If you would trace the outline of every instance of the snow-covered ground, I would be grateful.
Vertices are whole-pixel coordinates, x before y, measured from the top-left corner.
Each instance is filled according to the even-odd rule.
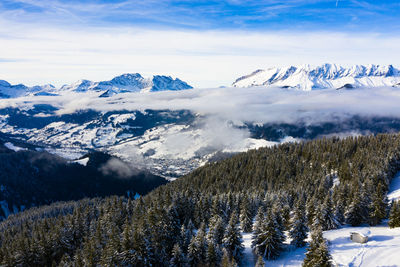
[[[389,191],[388,197],[389,201],[393,200],[397,200],[400,199],[400,171],[393,179],[391,182],[390,186]]]
[[[269,267],[270,266],[274,267],[283,266],[301,266],[304,259],[304,256],[306,252],[306,248],[295,248],[289,245],[290,239],[288,238],[285,243],[286,248],[285,252],[282,253],[278,259],[265,261],[265,265]],[[242,233],[243,239],[243,244],[245,248],[242,261],[240,266],[251,267],[255,266],[257,260],[257,256],[255,256],[251,247],[252,237],[252,233]]]
[[[243,253],[242,264],[244,266],[254,266],[256,262],[256,259],[252,251],[251,245],[252,239],[252,233],[242,233],[243,240],[243,244],[245,248]]]
[[[328,241],[330,254],[336,266],[361,266],[366,267],[389,266],[400,266],[400,228],[391,229],[385,224],[373,227],[366,226],[364,227],[344,227],[340,229],[328,231],[324,232],[324,236]],[[301,266],[305,256],[306,248],[291,248],[289,245],[287,250],[281,254],[279,258],[275,260],[265,261],[266,266]],[[254,266],[256,260],[251,248],[251,233],[244,233],[243,238],[245,249],[242,262],[242,266]],[[370,231],[369,241],[364,244],[356,243],[350,240],[350,232],[366,231]]]
[[[6,142],[5,144],[4,142],[4,146],[11,150],[15,151],[15,152],[23,150],[27,150],[26,148],[22,148],[14,145],[14,144],[10,142]]]
[[[386,224],[373,227],[346,227],[339,229],[325,232],[324,236],[329,242],[329,249],[333,259],[338,266],[400,266],[400,228],[390,229]],[[363,244],[356,243],[350,240],[350,232],[356,232],[360,230],[368,230],[371,232],[368,243]]]
[[[329,251],[336,266],[346,266],[353,267],[357,266],[368,267],[375,267],[382,266],[391,267],[400,266],[400,228],[396,228],[392,229],[388,227],[387,222],[380,225],[372,227],[368,226],[360,227],[342,227],[344,228],[324,232],[324,236],[328,241]],[[266,266],[301,266],[305,256],[306,248],[293,248],[289,245],[290,241],[288,238],[285,243],[287,249],[282,253],[278,259],[269,261],[265,261]],[[256,259],[252,251],[251,244],[252,233],[243,233],[243,243],[245,247],[242,263],[242,266],[255,266]],[[400,171],[392,181],[390,185],[390,189],[388,195],[389,200],[400,198]],[[363,233],[368,232],[369,239],[367,243],[363,244],[356,243],[350,240],[350,232],[359,232]]]

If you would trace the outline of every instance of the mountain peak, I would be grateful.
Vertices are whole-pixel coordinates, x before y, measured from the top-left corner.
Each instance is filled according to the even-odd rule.
[[[0,80],[0,86],[3,87],[10,87],[11,85],[11,84],[4,80]]]
[[[17,85],[12,85],[4,80],[0,80],[0,98],[6,98],[30,95],[56,95],[62,92],[99,92],[101,97],[108,97],[119,93],[134,92],[150,92],[175,90],[184,90],[194,88],[178,78],[172,78],[171,76],[155,75],[146,78],[138,73],[126,73],[115,77],[107,81],[94,82],[89,80],[83,79],[77,81],[71,84],[67,84],[58,89],[49,84],[40,86],[27,87],[21,84]]]
[[[265,70],[258,70],[248,75],[238,78],[233,84],[234,87],[269,86],[273,86],[298,89],[301,90],[308,90],[330,88],[340,88],[347,84],[356,87],[362,87],[367,86],[371,87],[382,86],[392,86],[400,81],[400,71],[391,65],[384,66],[371,64],[369,65],[354,65],[350,67],[345,67],[334,64],[326,63],[319,66],[306,65],[285,67],[279,68],[269,68]]]
[[[80,92],[93,91],[102,92],[101,96],[106,97],[114,95],[118,93],[133,92],[148,92],[172,90],[183,90],[192,88],[191,86],[179,79],[174,79],[169,76],[155,75],[145,79],[140,73],[126,73],[115,77],[110,80],[106,81],[94,82],[86,80],[81,80],[70,85],[66,85],[61,88],[61,90]]]

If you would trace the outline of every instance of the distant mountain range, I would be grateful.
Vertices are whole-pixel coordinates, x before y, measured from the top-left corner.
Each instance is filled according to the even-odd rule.
[[[235,87],[273,86],[291,89],[304,90],[306,91],[320,89],[348,89],[362,87],[378,87],[387,86],[400,87],[400,70],[390,65],[386,66],[376,65],[355,65],[351,67],[345,67],[333,64],[326,64],[314,67],[309,65],[283,67],[281,68],[269,68],[265,70],[257,70],[250,74],[239,78],[231,85]],[[193,88],[192,86],[178,78],[173,78],[169,76],[156,75],[146,78],[138,73],[128,73],[113,78],[107,81],[100,81],[96,82],[88,80],[80,80],[74,83],[57,88],[50,84],[30,87],[21,84],[13,85],[4,80],[0,80],[0,98],[12,98],[24,96],[50,96],[64,94],[70,92],[82,93],[89,92],[99,92],[99,97],[108,97],[119,93],[136,92],[147,92],[170,91],[184,90]]]
[[[309,90],[333,88],[336,89],[348,88],[367,87],[396,86],[400,86],[400,71],[391,65],[386,66],[376,65],[355,65],[351,67],[344,67],[333,64],[325,64],[323,65],[314,67],[309,65],[284,67],[280,68],[271,68],[264,70],[258,70],[248,75],[239,78],[233,84],[234,87],[272,86],[309,91]]]
[[[6,81],[0,79],[0,98],[11,98],[30,95],[56,95],[68,92],[100,92],[100,97],[108,97],[119,93],[134,92],[152,92],[172,90],[173,91],[190,89],[193,87],[178,78],[175,79],[169,76],[155,75],[148,78],[144,78],[138,72],[133,74],[125,74],[115,77],[108,81],[95,82],[87,80],[81,80],[69,85],[65,85],[60,88],[57,88],[52,85],[48,85],[28,87],[22,84],[12,85]]]

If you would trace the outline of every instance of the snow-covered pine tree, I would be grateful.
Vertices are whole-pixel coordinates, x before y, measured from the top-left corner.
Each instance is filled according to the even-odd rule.
[[[345,221],[344,213],[345,209],[345,203],[343,199],[338,199],[335,206],[334,213],[335,218],[336,218],[339,225],[338,226],[342,225]]]
[[[371,225],[377,225],[381,223],[382,221],[386,216],[387,203],[385,201],[385,195],[382,184],[378,182],[378,185],[372,197],[371,208],[370,206],[369,223]]]
[[[222,256],[222,252],[220,246],[213,241],[214,240],[210,240],[208,241],[207,242],[207,256],[206,261],[208,266],[212,267],[214,266],[218,266]]]
[[[282,216],[283,221],[284,231],[289,230],[290,230],[291,226],[291,210],[289,206],[290,205],[284,205],[281,210]]]
[[[400,200],[393,202],[389,217],[389,227],[391,228],[400,227]]]
[[[112,226],[112,231],[110,234],[108,242],[103,251],[103,254],[101,255],[100,264],[104,266],[113,266],[118,264],[118,257],[120,250],[121,246],[120,241],[120,237],[117,231],[116,226],[114,226],[113,228]]]
[[[255,232],[253,236],[252,247],[254,249],[255,253],[267,259],[273,259],[277,258],[282,250],[282,234],[277,226],[274,215],[271,211],[268,211],[267,217],[260,223],[256,225]]]
[[[354,194],[352,201],[349,206],[345,214],[346,222],[347,223],[353,226],[357,226],[363,223],[364,219],[363,215],[364,213],[359,193],[357,190]]]
[[[237,216],[235,212],[233,212],[224,235],[223,242],[223,246],[227,251],[230,257],[233,257],[236,261],[238,263],[240,262],[244,247],[242,243],[242,235],[241,235],[239,227],[237,225]]]
[[[223,251],[223,256],[221,262],[221,267],[237,267],[238,265],[233,257],[229,255],[228,251],[224,248]]]
[[[264,208],[261,206],[260,206],[257,211],[257,213],[255,217],[255,221],[253,225],[253,240],[255,235],[259,234],[256,232],[260,229],[262,222],[263,224],[264,218]]]
[[[368,223],[369,221],[370,210],[372,193],[373,192],[375,191],[375,188],[373,185],[372,179],[367,179],[367,180],[363,185],[361,188],[360,193],[360,199],[361,201],[360,206],[362,214],[363,222],[361,223]],[[374,188],[374,189],[370,189],[373,188]]]
[[[180,247],[178,243],[176,243],[173,248],[172,253],[172,255],[169,266],[174,267],[183,267],[187,266],[186,256],[185,255]]]
[[[216,244],[221,245],[224,236],[225,228],[224,223],[222,219],[219,215],[214,215],[214,216],[210,218],[209,225],[209,230],[207,235],[207,239],[210,243],[211,241],[214,242]]]
[[[305,267],[329,267],[331,266],[330,259],[331,259],[326,243],[325,239],[323,238],[322,229],[319,227],[312,231],[311,237],[312,239],[307,250],[307,252],[302,266]]]
[[[279,230],[282,235],[283,241],[281,242],[283,242],[285,238],[283,234],[285,230],[285,224],[282,213],[282,209],[280,204],[276,204],[273,209],[272,212],[273,212],[273,216],[275,219],[276,226]]]
[[[244,200],[241,205],[240,212],[240,219],[239,217],[241,229],[244,231],[242,232],[251,232],[252,228],[252,218],[253,216],[251,208],[249,201],[247,197],[244,197]]]
[[[316,206],[317,208],[316,202],[314,198],[308,198],[306,204],[306,208],[307,222],[309,227],[311,228],[311,227],[314,222],[314,218],[316,214]]]
[[[119,265],[128,266],[138,266],[143,265],[141,258],[138,254],[134,247],[138,245],[134,243],[135,239],[133,232],[129,223],[127,222],[126,221],[125,226],[122,235],[122,242],[121,240],[122,251],[117,255]],[[90,264],[87,266],[96,266],[91,264]]]
[[[321,208],[321,220],[322,230],[328,230],[337,229],[339,224],[333,213],[333,208],[330,194],[327,194]]]
[[[304,202],[300,199],[298,202],[294,211],[294,214],[291,225],[291,228],[289,232],[289,236],[292,238],[291,244],[297,247],[302,247],[306,244],[305,240],[307,237],[307,233],[308,231],[306,219],[305,208]]]
[[[195,236],[193,236],[188,248],[187,258],[189,265],[194,266],[198,264],[200,264],[205,263],[207,255],[207,245],[205,233],[205,226],[203,223]]]
[[[192,266],[196,266],[200,261],[198,257],[198,253],[199,247],[196,241],[196,236],[193,236],[188,247],[187,258],[188,264]]]

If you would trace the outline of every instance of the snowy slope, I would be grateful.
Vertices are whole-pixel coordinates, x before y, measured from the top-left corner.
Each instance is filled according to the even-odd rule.
[[[4,80],[0,80],[0,99],[3,98],[12,98],[30,95],[49,95],[47,94],[54,95],[54,94],[50,93],[56,90],[54,86],[49,84],[45,85],[29,87],[22,84],[15,85],[11,85],[11,84]]]
[[[0,80],[0,98],[9,98],[18,97],[26,94],[28,87],[25,86],[21,84],[17,85],[12,85],[6,81],[2,80]]]
[[[279,266],[294,267],[301,266],[303,262],[305,253],[306,253],[306,248],[295,248],[289,245],[291,243],[289,238],[285,241],[285,245],[287,250],[281,253],[280,257],[275,260],[271,260],[265,261],[265,266],[272,267],[281,267]],[[255,256],[251,247],[252,237],[252,233],[242,233],[243,239],[244,250],[242,259],[241,266],[250,267],[254,267],[258,257]]]
[[[284,67],[282,68],[271,68],[264,70],[258,70],[248,75],[237,79],[233,84],[234,87],[269,86],[275,86],[287,88],[292,88],[302,90],[309,90],[329,88],[342,88],[367,87],[394,86],[400,82],[400,71],[391,65],[386,66],[374,65],[362,66],[364,65],[355,65],[349,68],[344,67],[333,64],[325,64],[321,66],[313,67],[309,65]]]
[[[172,90],[174,91],[179,90],[191,89],[192,87],[185,82],[177,78],[175,79],[169,76],[163,76],[157,75],[147,78],[142,77],[138,72],[133,74],[125,74],[115,77],[108,81],[93,82],[88,80],[81,80],[69,85],[65,85],[60,88],[60,91],[65,91],[84,92],[91,91],[104,92],[103,96],[111,96],[118,93],[131,92],[150,92]]]
[[[328,240],[330,252],[334,261],[339,266],[363,266],[367,267],[386,266],[400,266],[400,228],[391,229],[386,225],[380,225],[382,226],[370,227],[347,227],[340,229],[325,232],[324,237]],[[356,232],[362,230],[368,230],[371,232],[368,243],[362,244],[352,242],[349,237],[351,232]]]
[[[373,227],[366,226],[364,227],[345,227],[335,230],[325,231],[324,236],[328,242],[329,251],[336,266],[355,266],[366,267],[389,266],[400,266],[400,235],[400,228],[391,229],[385,224]],[[289,245],[290,240],[286,240],[286,244],[288,249],[281,254],[278,259],[265,261],[266,266],[272,266],[277,267],[286,266],[299,267],[302,265],[306,252],[306,248],[294,248]],[[243,236],[243,243],[245,247],[244,254],[242,260],[242,265],[247,267],[254,266],[255,261],[251,246],[251,233],[245,233]],[[350,240],[350,232],[362,232],[369,231],[369,241],[364,244],[356,243]]]
[[[391,182],[389,190],[388,197],[389,201],[396,200],[400,200],[400,171],[393,179]]]
[[[69,85],[65,85],[60,88],[57,88],[49,84],[46,85],[29,87],[22,84],[16,85],[12,85],[6,81],[0,79],[0,98],[12,98],[31,95],[36,96],[51,96],[73,92],[79,93],[88,92],[101,92],[101,97],[108,97],[119,93],[134,92],[141,92],[174,91],[190,89],[193,87],[182,80],[168,76],[155,75],[148,78],[144,78],[138,72],[133,74],[125,74],[115,77],[108,81],[93,82],[88,80],[81,80]]]
[[[49,106],[40,106],[38,111],[35,107],[28,112],[19,110],[2,110],[10,114],[0,115],[0,132],[15,136],[27,142],[41,147],[50,152],[71,160],[77,159],[93,149],[103,151],[133,163],[138,167],[146,168],[155,173],[168,177],[176,177],[187,173],[213,159],[215,156],[234,153],[277,144],[261,139],[250,138],[247,130],[239,128],[223,121],[215,121],[184,111],[113,111],[105,112],[83,111],[58,117]],[[18,149],[11,143],[5,143],[9,148]]]
[[[352,267],[356,266],[365,267],[390,266],[393,267],[400,266],[400,228],[388,228],[387,221],[382,224],[377,226],[365,226],[355,227],[345,226],[339,229],[327,231],[323,233],[324,237],[328,242],[328,248],[335,266],[348,266]],[[290,246],[290,237],[285,242],[286,250],[280,255],[278,259],[265,261],[266,266],[272,266],[276,267],[287,266],[302,266],[306,251],[306,248],[295,248]],[[245,250],[242,259],[242,265],[247,267],[254,266],[256,261],[251,247],[252,233],[242,233]],[[400,171],[391,182],[388,196],[389,200],[400,198]],[[367,243],[363,244],[356,243],[350,240],[350,232],[368,233],[369,239]]]

